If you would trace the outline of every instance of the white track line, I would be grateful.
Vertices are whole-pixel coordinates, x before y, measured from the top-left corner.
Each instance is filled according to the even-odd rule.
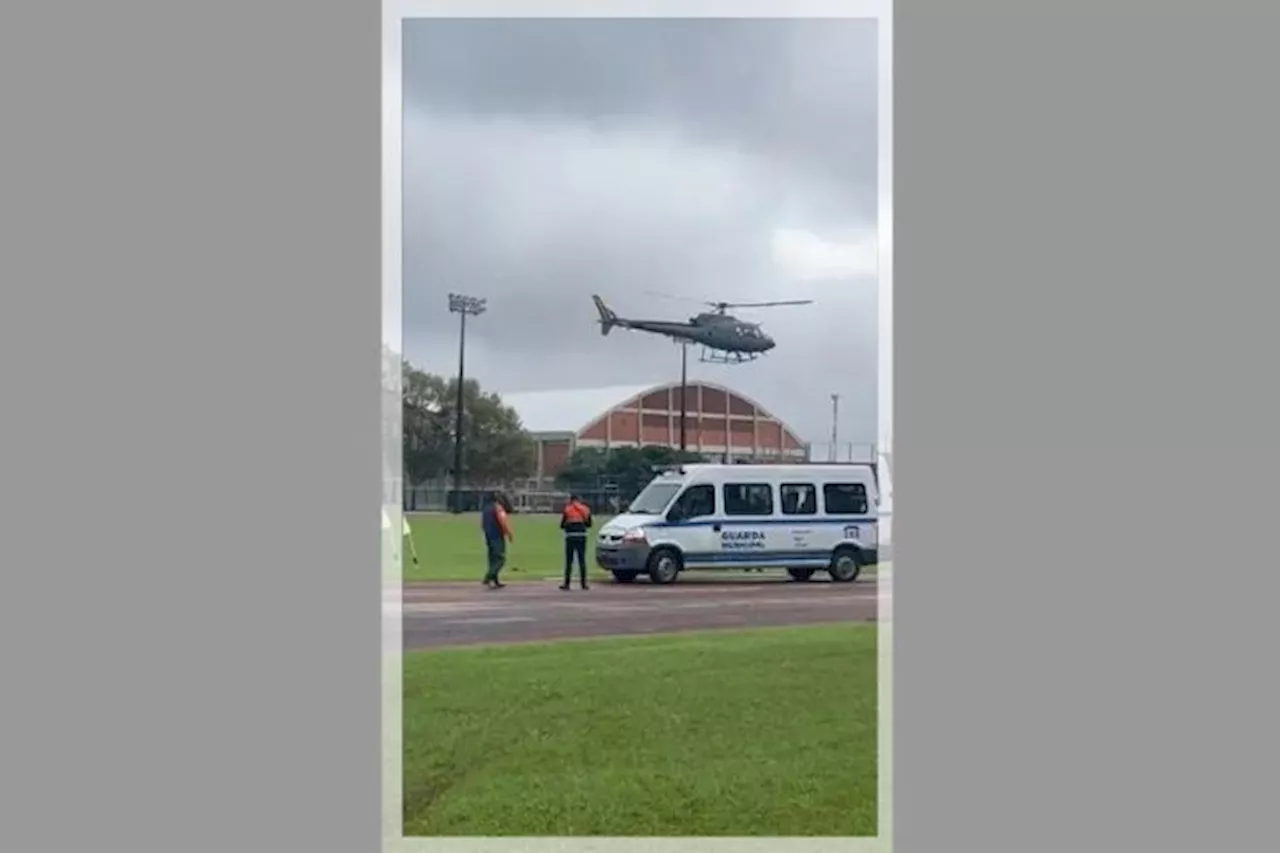
[[[725,610],[742,614],[744,618],[757,611],[771,611],[796,604],[794,600],[772,599],[752,602],[750,606],[735,608],[726,606],[721,602],[672,602],[655,605],[573,602],[554,602],[548,607],[540,608],[537,616],[504,616],[484,617],[483,613],[501,613],[510,609],[502,607],[460,607],[448,605],[406,605],[402,612],[404,618],[427,617],[443,621],[476,620],[487,618],[498,620],[535,620],[541,618],[553,618],[554,613],[593,613],[614,615],[627,614],[659,615],[672,612],[711,610]],[[853,599],[807,602],[809,606],[818,605],[833,609],[849,605],[851,601],[875,601],[875,596]],[[383,611],[392,616],[398,611],[393,607],[388,607]]]
[[[443,624],[470,625],[483,624],[525,623],[538,621],[536,617],[528,616],[510,616],[506,617],[462,617],[450,619],[442,619],[437,621]]]
[[[646,592],[641,585],[618,588],[602,581],[587,592],[596,591],[604,595],[644,596],[657,598],[661,596],[706,597],[775,595],[785,589],[789,595],[834,596],[862,592],[873,592],[878,588],[876,583],[861,583],[848,585],[820,584],[801,585],[782,583],[751,585],[741,583],[710,585],[687,584],[676,588],[655,587]],[[498,592],[453,588],[434,590],[415,588],[407,589],[397,597],[393,592],[383,596],[384,600],[404,599],[409,600],[449,599],[472,600],[474,596],[501,598],[558,598],[563,593],[550,584],[521,583],[511,584]],[[577,594],[581,592],[576,586],[563,594]]]
[[[503,606],[492,603],[464,602],[420,602],[410,603],[406,602],[402,606],[402,611],[406,614],[427,614],[432,613],[461,615],[470,612],[500,610]],[[393,613],[397,610],[393,603],[384,607],[385,612]]]

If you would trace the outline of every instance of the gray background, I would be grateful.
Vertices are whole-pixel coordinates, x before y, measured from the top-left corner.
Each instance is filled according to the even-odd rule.
[[[895,832],[899,851],[1264,850],[1278,847],[1267,790],[1275,764],[1274,589],[1266,532],[1275,524],[1274,287],[1276,14],[1264,4],[1219,3],[1200,14],[1159,2],[1025,4],[915,0],[896,3],[896,335]],[[4,102],[0,338],[4,399],[0,619],[0,850],[375,850],[379,836],[378,501],[379,38],[377,4],[283,1],[208,5],[7,3],[0,8],[0,86]]]

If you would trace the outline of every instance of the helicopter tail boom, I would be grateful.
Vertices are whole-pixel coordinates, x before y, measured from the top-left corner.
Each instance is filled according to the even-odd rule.
[[[601,327],[601,332],[602,336],[607,336],[614,327],[620,325],[616,313],[611,310],[598,295],[593,295],[592,299],[599,314],[599,320]]]

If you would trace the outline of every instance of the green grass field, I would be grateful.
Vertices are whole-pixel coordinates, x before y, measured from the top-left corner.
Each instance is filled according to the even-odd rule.
[[[479,580],[485,573],[485,555],[478,514],[407,514],[419,560],[419,565],[413,565],[406,541],[403,574],[404,581],[460,581]],[[511,515],[515,539],[509,547],[507,567],[503,573],[503,581],[539,580],[561,576],[563,571],[563,540],[556,515]],[[739,571],[692,572],[690,577],[760,578],[759,574],[748,575]],[[588,546],[589,577],[599,580],[610,578],[609,574],[593,565],[594,549]],[[764,575],[785,577],[783,570],[771,570]],[[609,519],[601,517],[596,520],[597,529]],[[871,573],[875,567],[867,567],[864,572]]]
[[[876,629],[874,625],[840,625],[412,652],[404,657],[404,796],[405,835],[873,836],[877,830]]]
[[[407,581],[453,581],[480,580],[486,571],[486,559],[479,514],[407,514],[420,564],[414,566],[406,543],[403,577]],[[504,581],[537,580],[560,576],[563,571],[564,544],[557,515],[514,514],[510,516],[515,540],[508,546],[508,560],[502,576]],[[592,550],[588,548],[590,578],[603,579],[610,576],[591,564]],[[608,519],[597,518],[597,528]]]

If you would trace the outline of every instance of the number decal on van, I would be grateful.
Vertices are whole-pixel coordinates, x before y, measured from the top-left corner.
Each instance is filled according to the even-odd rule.
[[[860,531],[858,526],[850,525],[843,528],[843,535],[845,539],[858,539]]]

